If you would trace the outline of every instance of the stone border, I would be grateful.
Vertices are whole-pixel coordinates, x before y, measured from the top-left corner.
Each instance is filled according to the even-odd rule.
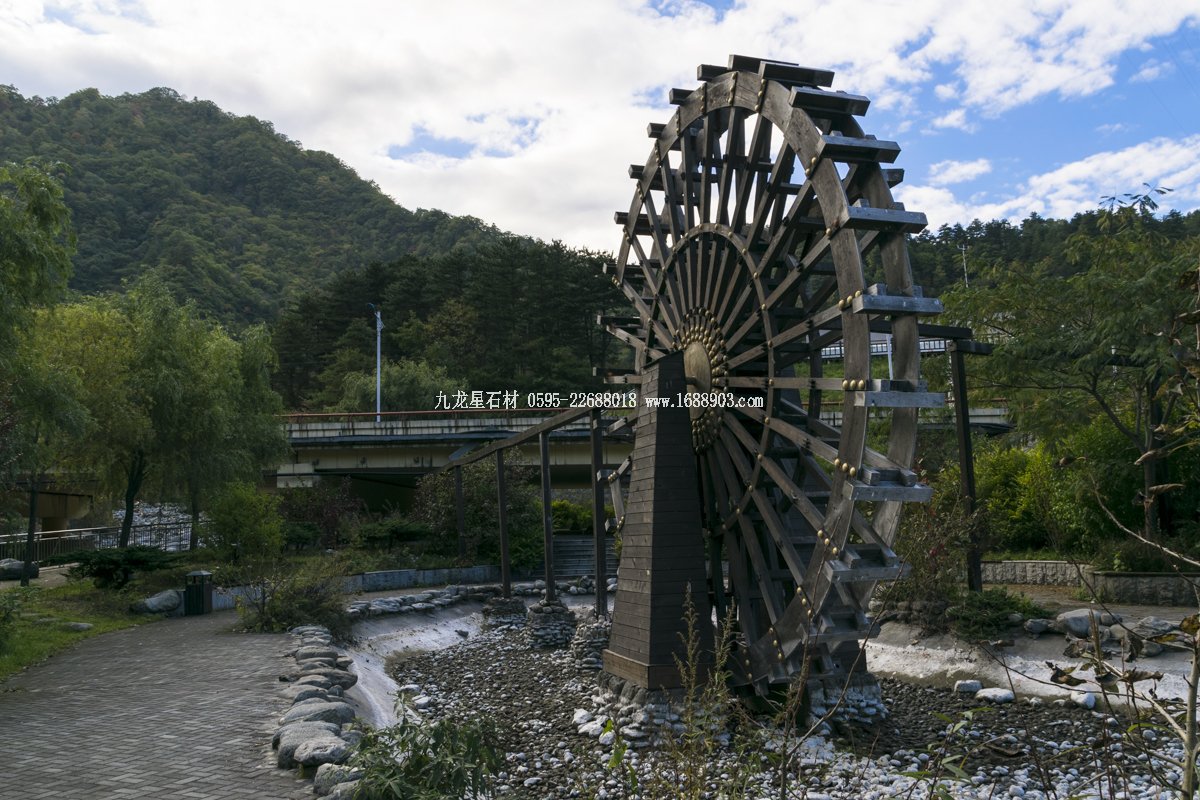
[[[343,698],[344,692],[358,681],[357,675],[348,671],[353,661],[332,645],[333,637],[325,627],[309,625],[295,627],[289,632],[299,639],[299,645],[293,653],[296,662],[295,669],[279,677],[288,683],[281,693],[292,701],[291,708],[279,718],[280,726],[272,737],[272,747],[276,752],[276,763],[281,768],[299,767],[302,776],[314,775],[314,793],[342,800],[350,798],[361,772],[344,765],[363,735],[357,728],[355,711]]]

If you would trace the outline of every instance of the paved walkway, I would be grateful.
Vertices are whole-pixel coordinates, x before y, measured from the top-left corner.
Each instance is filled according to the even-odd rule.
[[[207,616],[171,619],[92,638],[0,684],[0,798],[92,800],[127,798],[202,800],[232,798],[312,798],[310,784],[274,766],[269,740],[286,703],[279,693],[278,674],[287,667],[290,636],[226,633],[236,618],[229,612]]]

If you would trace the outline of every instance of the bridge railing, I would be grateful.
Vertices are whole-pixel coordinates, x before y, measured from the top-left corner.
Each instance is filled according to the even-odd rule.
[[[34,540],[34,560],[40,562],[78,552],[118,547],[121,526],[107,526],[91,528],[36,532]],[[185,551],[190,544],[191,526],[190,521],[173,522],[137,524],[132,525],[129,544],[153,547],[167,551]],[[23,559],[25,555],[26,533],[0,535],[0,559],[10,558]]]
[[[332,413],[296,413],[284,416],[289,439],[315,439],[354,436],[438,436],[503,431],[520,431],[563,412],[563,408],[504,409],[485,408],[425,411],[383,412],[377,416],[374,412]],[[588,423],[585,417],[564,426],[560,429],[588,431]],[[606,417],[619,415],[621,409],[604,411]]]

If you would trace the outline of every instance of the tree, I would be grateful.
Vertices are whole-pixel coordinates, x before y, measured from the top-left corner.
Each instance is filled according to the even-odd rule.
[[[56,316],[52,338],[64,362],[80,375],[82,402],[92,422],[85,435],[72,442],[73,465],[96,476],[123,499],[125,514],[118,544],[128,546],[135,502],[152,476],[165,494],[185,497],[197,521],[201,503],[216,488],[232,480],[253,477],[260,466],[283,451],[283,436],[276,415],[282,406],[267,382],[273,358],[264,329],[251,329],[239,343],[219,327],[201,318],[194,305],[177,303],[162,281],[152,275],[136,283],[125,295],[96,297],[65,307]]]
[[[1152,539],[1161,528],[1171,528],[1160,488],[1165,484],[1161,460],[1145,457],[1162,448],[1163,423],[1176,417],[1177,401],[1161,392],[1166,379],[1177,370],[1170,339],[1162,334],[1190,307],[1191,294],[1176,289],[1188,269],[1194,268],[1186,255],[1196,252],[1200,238],[1168,239],[1156,229],[1153,196],[1145,195],[1112,203],[1098,213],[1094,227],[1079,230],[1067,240],[1067,265],[1046,260],[1029,263],[1015,260],[989,270],[969,289],[958,287],[946,298],[950,316],[959,318],[997,345],[993,356],[980,364],[976,385],[1004,391],[1022,429],[1052,443],[1099,414],[1137,450],[1142,468],[1143,531]]]
[[[89,419],[81,400],[83,392],[78,372],[62,361],[52,338],[45,335],[52,312],[43,308],[17,339],[17,347],[12,366],[15,377],[11,401],[15,414],[16,449],[21,453],[17,462],[26,477],[29,493],[24,564],[21,581],[23,586],[28,584],[33,562],[39,493],[50,471],[65,460],[70,440],[86,430]]]
[[[71,259],[75,242],[59,176],[66,170],[61,164],[30,161],[20,165],[0,162],[0,469],[20,468],[21,440],[28,441],[31,432],[22,429],[23,420],[14,397],[18,370],[16,341],[18,332],[28,327],[36,308],[57,300],[71,274]]]
[[[0,163],[0,369],[11,360],[14,332],[27,323],[32,310],[55,300],[64,288],[71,273],[71,256],[75,246],[75,239],[70,227],[70,214],[63,200],[62,186],[55,174],[66,170],[60,163],[42,164],[31,161],[24,164]]]
[[[425,362],[403,359],[398,362],[387,361],[383,363],[381,378],[381,409],[387,411],[422,411],[433,410],[439,392],[450,398],[457,391],[469,388],[465,382],[451,377],[444,368],[431,366]],[[347,412],[362,412],[374,409],[376,385],[374,372],[357,372],[346,375],[343,379],[341,398],[331,410]]]
[[[264,326],[254,326],[236,341],[220,328],[211,328],[199,343],[194,375],[189,394],[188,412],[179,419],[175,432],[174,458],[168,462],[167,484],[183,494],[192,517],[190,548],[196,548],[202,505],[219,489],[230,482],[255,480],[261,467],[274,459],[282,459],[287,451],[286,437],[278,418],[283,406],[278,396],[270,387],[270,370],[276,361]]]

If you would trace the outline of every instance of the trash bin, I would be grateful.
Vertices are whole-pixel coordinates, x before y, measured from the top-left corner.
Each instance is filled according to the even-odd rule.
[[[187,574],[184,599],[184,615],[197,615],[212,613],[213,586],[211,580],[212,572],[197,570]]]

